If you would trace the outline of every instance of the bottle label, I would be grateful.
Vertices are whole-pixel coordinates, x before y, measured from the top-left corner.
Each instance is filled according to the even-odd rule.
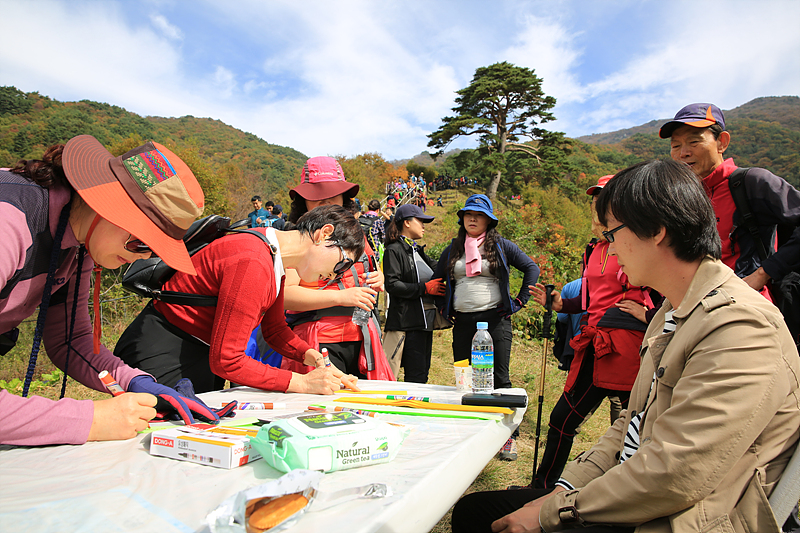
[[[471,363],[474,368],[493,368],[493,351],[472,350],[471,355]]]

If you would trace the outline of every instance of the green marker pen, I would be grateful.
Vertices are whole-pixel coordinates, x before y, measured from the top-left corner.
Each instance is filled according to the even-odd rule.
[[[394,400],[414,400],[424,402],[431,402],[431,398],[429,397],[408,396],[404,395],[388,395],[385,399]]]

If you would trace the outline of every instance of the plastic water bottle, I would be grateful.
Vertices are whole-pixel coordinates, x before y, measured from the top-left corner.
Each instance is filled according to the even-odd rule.
[[[371,311],[367,310],[361,308],[356,306],[353,313],[352,318],[353,323],[359,326],[363,326],[367,325],[370,319]]]
[[[472,380],[472,393],[491,394],[494,389],[494,362],[493,343],[492,338],[488,331],[488,322],[477,322],[477,330],[472,340],[471,351]]]

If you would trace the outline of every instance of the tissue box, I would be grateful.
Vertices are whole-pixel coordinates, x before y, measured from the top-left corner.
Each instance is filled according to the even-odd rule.
[[[259,430],[235,427],[225,427],[206,424],[192,424],[151,433],[150,454],[160,456],[228,469],[243,465],[251,461],[258,460],[261,456],[250,444],[250,438],[257,435]]]
[[[270,465],[283,472],[299,469],[317,470],[329,472],[391,461],[396,455],[409,429],[349,412],[335,412],[300,416],[296,418],[273,421],[269,426],[262,427],[255,438],[251,441],[253,445]]]

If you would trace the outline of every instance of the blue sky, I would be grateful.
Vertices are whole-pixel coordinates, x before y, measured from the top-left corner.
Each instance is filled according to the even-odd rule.
[[[709,101],[727,110],[760,96],[800,95],[800,0],[681,0],[513,0],[310,1],[219,0],[0,0],[5,39],[0,51],[0,84],[40,93],[61,101],[88,99],[118,105],[141,115],[212,117],[270,142],[294,148],[310,156],[379,153],[389,160],[410,157],[427,149],[427,134],[435,130],[454,105],[455,91],[468,85],[476,68],[504,60],[536,70],[546,93],[557,98],[556,121],[544,125],[573,137],[616,130],[671,116],[686,103]],[[471,146],[475,142],[467,138],[452,146]]]

